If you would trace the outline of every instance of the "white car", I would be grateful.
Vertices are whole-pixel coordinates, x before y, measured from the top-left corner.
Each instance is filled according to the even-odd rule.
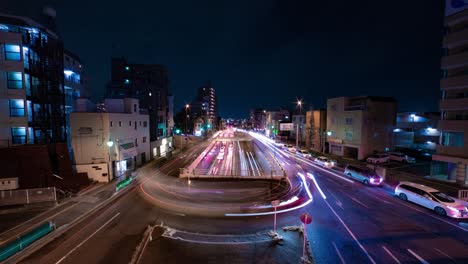
[[[292,145],[287,145],[287,150],[292,153],[296,153],[296,148]]]
[[[416,162],[415,158],[411,157],[408,156],[402,153],[398,152],[393,152],[389,153],[389,159],[392,160],[407,163],[414,163]]]
[[[376,164],[378,164],[385,163],[389,161],[389,156],[386,154],[375,154],[370,156],[365,160],[369,163]]]
[[[311,154],[306,150],[299,150],[297,153],[298,155],[302,157],[307,158],[307,159],[311,157]]]
[[[322,156],[315,158],[315,162],[319,165],[323,167],[331,168],[331,167],[335,166],[335,162],[326,157]]]
[[[405,201],[409,201],[417,204],[432,210],[441,216],[447,216],[455,218],[468,218],[468,208],[466,204],[462,200],[456,199],[445,194],[437,190],[427,186],[410,182],[401,182],[395,189],[395,194],[401,199]]]

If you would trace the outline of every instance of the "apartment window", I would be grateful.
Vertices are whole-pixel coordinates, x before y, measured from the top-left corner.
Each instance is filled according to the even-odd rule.
[[[143,143],[145,143],[147,138],[145,137],[143,137],[142,140]]]
[[[345,139],[348,140],[352,140],[353,138],[353,132],[349,131],[346,131],[345,134]]]
[[[143,127],[147,127],[147,121],[144,121],[143,123]]]
[[[121,127],[122,123],[123,122],[119,121],[119,127]]]
[[[11,128],[12,142],[14,144],[26,144],[26,128],[24,127],[13,127]]]
[[[25,115],[25,111],[24,100],[20,99],[10,99],[9,102],[10,113],[10,117],[22,117]]]
[[[113,125],[113,121],[110,121],[110,127],[114,126]]]
[[[331,123],[334,124],[336,124],[336,117],[332,117],[331,119]]]
[[[17,61],[21,60],[21,56],[20,47],[19,45],[11,44],[5,44],[5,59],[8,60],[13,60]]]
[[[137,110],[137,104],[132,105],[134,106],[134,112],[138,111]]]
[[[136,138],[135,141],[135,146],[138,146],[138,142]]]
[[[442,145],[445,146],[462,147],[464,146],[463,137],[464,137],[464,133],[462,132],[442,132]]]
[[[133,125],[132,124],[131,120],[130,122],[129,120],[129,126]]]
[[[137,121],[134,121],[134,129],[137,130]]]
[[[352,125],[353,121],[353,119],[348,117],[346,118],[345,119],[345,124],[348,125]]]
[[[21,89],[23,88],[23,84],[22,73],[20,72],[7,72],[7,85],[8,89]]]

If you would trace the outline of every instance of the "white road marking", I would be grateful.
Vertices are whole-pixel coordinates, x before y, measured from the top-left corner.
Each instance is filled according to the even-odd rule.
[[[325,199],[324,201],[330,209],[338,219],[345,228],[350,235],[358,245],[363,251],[369,259],[373,264],[377,264],[376,263],[367,251],[359,241],[353,233],[341,218],[330,205]]]
[[[381,247],[394,259],[396,263],[401,264],[401,263],[388,249],[384,246]]]
[[[94,232],[84,240],[67,253],[67,254],[58,261],[55,263],[57,264],[61,263],[64,260],[72,253],[80,247],[85,243],[92,237],[102,229],[114,219],[121,214],[119,212],[110,219]]]
[[[365,205],[365,204],[361,202],[357,199],[353,197],[350,196],[352,200],[356,202],[357,203],[358,203],[363,206],[367,208],[368,210],[369,208],[369,207]]]
[[[336,245],[335,242],[332,242],[332,243],[334,247],[336,252],[340,259],[342,264],[343,264],[347,263],[345,262],[343,257]]]
[[[456,262],[454,259],[444,252],[436,248],[434,248],[436,251],[450,259],[455,262]]]
[[[407,249],[409,252],[410,253],[422,263],[425,264],[429,264],[429,262],[428,262],[414,252],[410,249]]]
[[[344,210],[343,205],[342,207],[342,202],[338,200],[336,200],[336,204],[342,209]]]

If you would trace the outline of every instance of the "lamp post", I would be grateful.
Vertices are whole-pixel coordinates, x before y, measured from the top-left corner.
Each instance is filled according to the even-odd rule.
[[[185,132],[186,137],[187,135],[187,131],[188,115],[188,110],[190,106],[188,105],[190,104],[186,104],[185,107],[186,117]]]
[[[114,142],[109,139],[110,140],[106,143],[108,147],[108,160],[109,158],[108,167],[108,182],[110,182],[111,181],[110,174],[112,170],[112,165],[111,156],[110,154],[111,148],[114,144]]]
[[[299,123],[297,123],[296,128],[296,150],[298,149],[299,141]],[[302,102],[303,101],[299,100],[297,102],[297,106],[301,111],[302,109]]]

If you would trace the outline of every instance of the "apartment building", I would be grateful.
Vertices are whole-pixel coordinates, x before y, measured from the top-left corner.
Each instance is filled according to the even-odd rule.
[[[433,155],[433,160],[431,170],[431,177],[449,181],[456,182],[462,185],[468,185],[468,5],[464,5],[459,1],[446,1],[443,44],[443,55],[441,62],[442,78],[440,82],[440,87],[442,94],[440,105],[441,119],[438,124],[441,135],[436,155]]]
[[[65,142],[66,138],[66,127],[63,58],[63,43],[57,34],[52,30],[27,17],[0,14],[0,147],[8,147],[26,144],[45,144]]]
[[[439,144],[440,132],[437,128],[437,124],[440,118],[440,112],[403,112],[397,114],[397,121],[396,126],[393,131],[393,146],[396,147],[413,149],[417,150],[426,151],[429,153],[435,152],[438,142]]]
[[[90,108],[89,104],[79,102],[76,112],[71,113],[71,141],[75,156],[75,167],[77,172],[86,172],[91,179],[101,182],[108,182],[116,178],[120,180],[128,177],[129,173],[149,160],[150,156],[150,147],[149,116],[140,112],[139,100],[131,98],[126,98],[122,99],[106,99],[104,103],[106,112],[97,112],[96,108]],[[81,101],[87,99],[78,99]]]
[[[320,152],[326,152],[326,145],[325,147],[326,139],[326,112],[325,108],[320,110],[310,110],[306,112],[305,121],[305,148]]]
[[[343,97],[327,99],[327,141],[329,145],[329,152],[336,155],[358,159],[364,159],[369,155],[375,152],[380,152],[388,150],[392,147],[392,133],[395,126],[397,105],[395,99],[390,97],[362,96],[364,97]]]

